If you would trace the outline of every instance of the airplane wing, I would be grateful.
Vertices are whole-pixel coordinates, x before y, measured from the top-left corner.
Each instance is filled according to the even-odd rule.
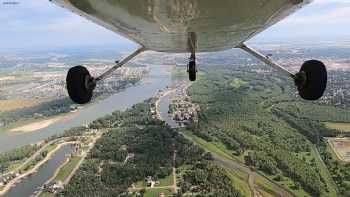
[[[211,0],[51,0],[51,1],[112,31],[122,35],[127,38],[134,41],[149,50],[167,52],[187,52],[194,49],[198,52],[203,52],[216,51],[228,49],[235,47],[284,18],[311,1],[312,0],[221,0],[217,1]]]

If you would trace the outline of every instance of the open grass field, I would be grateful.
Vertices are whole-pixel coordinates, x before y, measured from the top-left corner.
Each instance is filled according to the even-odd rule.
[[[81,157],[75,156],[73,156],[68,163],[63,166],[59,171],[59,172],[55,178],[54,177],[54,181],[65,181],[69,175],[73,170],[81,159]]]
[[[328,138],[328,142],[332,150],[335,154],[338,160],[345,162],[350,163],[350,138]]]
[[[157,180],[161,183],[159,185],[155,185],[155,187],[157,187],[172,186],[173,184],[173,174],[170,174],[170,175],[162,179]],[[139,181],[135,183],[135,187],[138,188],[145,188],[146,186],[146,182],[142,180],[143,181]]]
[[[338,123],[326,122],[324,123],[327,128],[334,129],[345,132],[350,132],[350,123]]]
[[[248,83],[239,78],[236,78],[232,80],[230,84],[230,86],[231,86],[237,89],[243,85],[247,84]]]
[[[225,169],[228,175],[232,181],[232,185],[240,191],[243,196],[251,196],[251,193],[248,182],[248,176],[245,174],[236,170]]]
[[[10,111],[13,110],[22,108],[31,107],[39,104],[44,101],[40,100],[27,99],[15,98],[17,99],[5,100],[0,100],[0,112]]]
[[[172,195],[172,191],[171,188],[149,188],[151,189],[146,189],[146,191],[144,195],[144,197],[155,197],[159,196],[160,193],[164,193],[166,195]]]
[[[185,135],[190,138],[199,145],[203,147],[211,152],[212,152],[228,159],[241,162],[240,160],[234,157],[233,156],[230,151],[229,151],[225,148],[223,146],[219,146],[212,143],[208,142],[203,139],[196,136],[188,132],[187,131]]]
[[[158,185],[155,186],[157,187],[172,186],[173,184],[173,174],[171,173],[170,175],[162,179],[157,180],[161,183]]]
[[[53,197],[54,195],[54,194],[47,192],[43,192],[38,196],[41,197]]]

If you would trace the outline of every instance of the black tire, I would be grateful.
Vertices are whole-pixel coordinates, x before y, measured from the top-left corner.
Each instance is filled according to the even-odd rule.
[[[91,76],[89,72],[85,67],[81,66],[76,66],[69,69],[66,79],[67,90],[70,98],[74,102],[78,104],[85,104],[92,100],[91,99],[93,94],[93,90],[89,90],[86,86],[86,81],[87,79],[91,79]]]
[[[304,72],[306,77],[304,83],[298,87],[299,94],[303,99],[308,100],[314,101],[320,99],[323,95],[327,85],[327,71],[325,66],[321,61],[315,60],[311,60],[304,62],[301,68],[299,73],[300,73]]]
[[[189,80],[192,81],[196,81],[196,74],[197,70],[196,69],[196,65],[194,61],[190,61],[189,64],[188,70],[189,76]]]

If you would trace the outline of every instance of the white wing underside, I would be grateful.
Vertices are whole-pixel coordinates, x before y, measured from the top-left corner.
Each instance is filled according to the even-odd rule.
[[[216,51],[228,49],[235,47],[284,18],[312,0],[199,0],[52,0],[53,2],[78,14],[88,19],[141,45],[150,50],[166,52],[188,52],[194,50],[198,52],[203,52]]]

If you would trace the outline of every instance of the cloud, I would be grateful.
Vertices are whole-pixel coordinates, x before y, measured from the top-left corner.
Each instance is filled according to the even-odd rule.
[[[0,5],[0,21],[2,22],[0,28],[0,47],[31,45],[35,46],[44,44],[52,46],[62,45],[66,46],[88,44],[92,45],[97,44],[101,45],[113,43],[117,45],[120,43],[132,43],[121,36],[68,11],[51,3],[47,0],[17,0],[21,3],[16,6],[10,6]],[[286,19],[274,26],[259,37],[266,38],[282,37],[286,38],[295,36],[326,35],[337,35],[339,32],[350,37],[350,0],[315,0],[315,1]]]
[[[293,16],[288,18],[284,21],[285,25],[308,25],[306,24],[314,25],[318,25],[323,24],[321,25],[336,24],[340,24],[344,23],[348,24],[349,23],[350,13],[350,6],[347,7],[335,8],[324,11],[320,11],[314,14],[296,15]]]

